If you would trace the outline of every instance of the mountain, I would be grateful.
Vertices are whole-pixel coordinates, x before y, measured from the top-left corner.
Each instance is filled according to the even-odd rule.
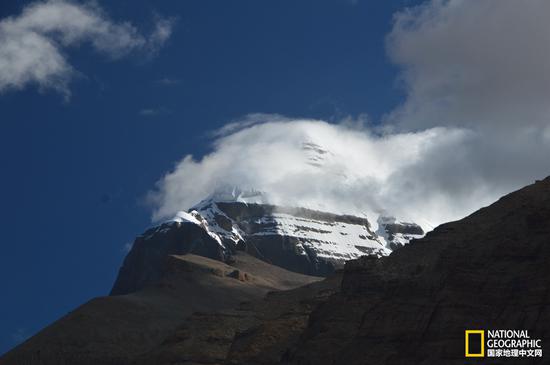
[[[171,220],[150,229],[136,239],[132,249],[126,258],[121,269],[112,291],[113,295],[130,293],[141,288],[148,283],[158,279],[160,263],[166,255],[191,253],[230,263],[235,252],[246,252],[264,261],[298,273],[317,276],[326,276],[344,265],[345,261],[365,255],[386,256],[392,251],[386,247],[389,242],[404,242],[413,236],[378,236],[372,229],[368,219],[349,215],[340,215],[301,208],[285,207],[249,202],[258,198],[259,194],[234,191],[229,193],[217,194],[203,201],[187,212],[181,211]],[[412,225],[418,234],[424,233],[419,226]]]
[[[273,205],[268,193],[252,189],[242,189],[236,186],[225,186],[217,189],[208,197],[187,211],[178,211],[172,219],[148,230],[136,239],[130,252],[126,258],[111,292],[113,295],[130,293],[159,278],[159,264],[166,255],[192,253],[229,263],[233,254],[238,251],[246,252],[264,261],[298,273],[317,276],[326,276],[343,267],[345,262],[365,255],[386,256],[394,249],[423,236],[424,232],[420,226],[414,223],[403,223],[390,216],[379,216],[377,227],[373,227],[365,215],[361,217],[296,207],[292,204],[282,205]],[[331,151],[311,141],[303,141],[301,148],[307,163],[314,169],[325,169],[335,157]]]
[[[258,304],[250,304],[253,309],[245,310],[247,303],[259,303],[266,293],[302,287],[305,283],[313,285],[284,295],[288,308],[294,306],[294,301],[320,292],[321,299],[338,288],[340,275],[334,273],[343,267],[345,261],[365,255],[384,256],[392,252],[386,247],[388,236],[377,236],[367,218],[329,213],[302,208],[275,206],[266,203],[264,195],[260,192],[231,189],[224,191],[218,191],[189,210],[178,212],[174,218],[150,229],[137,237],[120,270],[110,296],[93,299],[45,329],[6,355],[0,363],[83,364],[128,364],[150,358],[171,348],[166,343],[182,326],[201,325],[194,322],[199,313],[216,313],[238,309],[238,313],[247,313],[248,322],[259,321]],[[300,323],[304,327],[309,311],[314,307],[311,303],[300,307]],[[203,346],[207,359],[218,353],[207,346]],[[272,308],[265,316],[280,312],[276,308]],[[321,283],[319,276],[333,275]],[[231,336],[225,342],[229,351]],[[193,334],[204,333],[198,328]]]
[[[113,290],[117,295],[94,299],[64,317],[0,358],[0,364],[117,364],[121,365],[216,364],[461,364],[480,361],[464,358],[464,329],[505,329],[528,330],[532,338],[541,338],[545,349],[550,333],[550,177],[511,194],[459,221],[443,224],[425,236],[396,249],[389,255],[367,255],[346,262],[343,270],[336,269],[324,279],[293,272],[268,262],[267,250],[252,240],[255,232],[280,232],[263,222],[268,215],[280,214],[279,208],[263,204],[236,202],[216,202],[216,209],[206,204],[148,231],[138,238],[126,260]],[[386,219],[378,226],[389,235],[413,235],[402,221]],[[492,364],[543,364],[545,358],[495,359]],[[308,221],[343,223],[333,215],[306,210]],[[281,245],[274,252],[298,254],[296,242],[284,245],[289,239],[279,235],[274,242]],[[217,228],[206,213],[220,210],[232,223],[218,232],[224,221],[220,217]],[[239,229],[253,223],[258,225],[257,229],[233,231],[235,221]],[[284,230],[299,237],[302,232],[289,226]],[[284,213],[304,220],[298,210]],[[242,239],[231,239],[238,232]],[[382,245],[380,240],[366,240]]]

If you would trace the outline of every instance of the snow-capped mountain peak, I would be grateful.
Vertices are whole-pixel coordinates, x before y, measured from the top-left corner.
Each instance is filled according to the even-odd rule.
[[[187,211],[179,211],[173,219],[160,226],[157,232],[162,234],[175,225],[177,229],[184,224],[192,224],[198,226],[212,238],[224,257],[229,257],[237,250],[245,250],[267,261],[292,270],[309,274],[324,275],[339,267],[343,266],[344,262],[365,255],[385,256],[412,239],[422,237],[424,233],[421,227],[413,223],[402,222],[393,217],[386,215],[378,216],[376,232],[372,228],[371,222],[365,217],[325,212],[299,207],[288,207],[268,204],[267,193],[253,189],[243,189],[231,186],[219,189]],[[309,143],[306,147],[317,151],[321,147]]]
[[[405,245],[413,239],[417,239],[422,238],[425,234],[424,230],[417,224],[412,222],[404,222],[397,220],[394,216],[380,215],[377,221],[378,227],[376,234],[379,236],[380,240],[384,242],[387,248],[394,250]]]
[[[243,202],[242,197],[257,196],[262,194],[244,194],[236,189],[234,194],[213,194],[209,199],[205,199],[187,212],[178,212],[170,222],[179,226],[184,223],[198,225],[211,236],[229,257],[235,249],[244,249],[280,266],[311,274],[324,275],[336,268],[342,266],[345,261],[365,255],[385,256],[391,252],[372,229],[368,219],[347,215],[339,215],[302,208],[283,207],[266,204]]]

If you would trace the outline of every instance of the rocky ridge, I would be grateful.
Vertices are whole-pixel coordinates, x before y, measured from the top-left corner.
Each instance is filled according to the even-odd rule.
[[[205,200],[187,212],[178,212],[174,218],[156,227],[150,229],[136,239],[132,249],[125,259],[111,294],[126,294],[139,289],[148,283],[158,279],[158,266],[163,257],[168,254],[183,254],[192,253],[229,263],[234,252],[245,252],[267,262],[298,273],[316,276],[326,276],[343,266],[346,261],[365,255],[384,256],[391,252],[386,246],[388,241],[374,232],[368,219],[349,215],[341,215],[301,208],[282,207],[266,204],[250,203],[242,200],[239,193],[239,200],[222,199],[219,197]],[[400,236],[401,243],[406,239]]]

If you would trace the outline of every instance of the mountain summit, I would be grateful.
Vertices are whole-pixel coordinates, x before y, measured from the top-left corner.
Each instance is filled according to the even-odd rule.
[[[264,261],[297,273],[316,276],[325,276],[342,267],[346,261],[365,255],[386,256],[392,251],[389,247],[397,247],[414,238],[421,238],[424,232],[414,223],[401,224],[394,219],[387,219],[379,224],[380,235],[373,231],[368,218],[329,213],[303,208],[287,207],[265,204],[265,196],[259,191],[244,191],[234,188],[216,192],[188,211],[180,211],[170,220],[148,230],[136,239],[132,249],[125,260],[111,294],[125,294],[139,289],[159,277],[158,269],[162,257],[171,254],[178,255],[192,253],[229,263],[236,252],[245,252]]]

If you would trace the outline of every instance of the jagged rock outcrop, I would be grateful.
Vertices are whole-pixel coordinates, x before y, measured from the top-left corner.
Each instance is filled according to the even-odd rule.
[[[223,215],[241,232],[242,241],[238,243],[242,249],[266,261],[293,271],[311,275],[325,276],[342,267],[345,261],[367,254],[381,256],[389,253],[372,230],[368,219],[349,215],[339,215],[302,208],[281,207],[264,204],[247,204],[236,202],[228,202],[214,203]]]
[[[135,292],[160,279],[161,275],[161,268],[167,255],[183,255],[192,253],[224,262],[229,255],[220,246],[218,242],[213,238],[200,226],[193,224],[183,224],[179,222],[173,222],[149,229],[135,240],[131,250],[125,258],[110,295],[120,295]]]

